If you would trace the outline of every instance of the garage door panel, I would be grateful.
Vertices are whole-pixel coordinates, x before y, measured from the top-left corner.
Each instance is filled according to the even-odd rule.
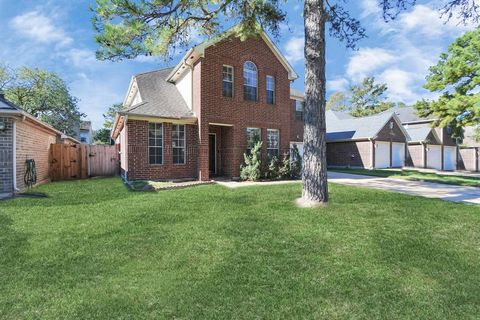
[[[456,147],[448,146],[444,146],[444,170],[447,170],[451,171],[456,170],[457,164],[457,151]]]
[[[403,143],[392,143],[392,167],[404,167],[405,161],[405,144]]]
[[[441,146],[437,145],[427,145],[427,168],[435,169],[440,170],[442,169],[442,159]]]
[[[380,142],[380,141],[375,143],[375,168],[389,168],[390,166],[390,143],[388,142]]]

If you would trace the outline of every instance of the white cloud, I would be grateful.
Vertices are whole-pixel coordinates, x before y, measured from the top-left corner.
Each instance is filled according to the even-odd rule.
[[[326,86],[327,84],[327,90],[334,92],[338,91],[340,92],[344,92],[348,89],[349,85],[349,81],[347,79],[343,78],[338,78],[331,80],[327,80]]]
[[[289,62],[294,63],[301,61],[303,61],[304,57],[304,38],[302,37],[291,37],[287,42],[285,46],[285,50],[286,54],[285,56]]]
[[[359,17],[364,18],[368,17],[372,15],[380,15],[381,11],[380,7],[377,0],[364,0],[360,2],[360,6],[361,12]]]
[[[347,65],[346,73],[353,81],[358,81],[367,76],[369,76],[375,71],[395,61],[396,57],[388,50],[381,48],[361,48],[360,50],[354,53]]]
[[[34,41],[42,43],[53,43],[62,46],[68,45],[73,41],[71,37],[69,37],[63,29],[55,25],[51,19],[37,11],[31,11],[15,17],[10,22],[10,26],[19,34]]]
[[[94,51],[87,49],[83,49],[73,48],[61,54],[67,58],[69,62],[78,68],[91,68],[100,66],[102,61],[97,60]]]

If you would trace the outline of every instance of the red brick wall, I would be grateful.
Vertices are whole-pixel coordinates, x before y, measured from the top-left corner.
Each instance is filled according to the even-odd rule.
[[[459,160],[458,165],[459,169],[461,169],[469,171],[476,171],[480,170],[480,168],[477,167],[478,163],[477,155],[479,151],[480,152],[478,148],[463,148],[459,149]]]
[[[359,141],[357,142],[335,142],[327,143],[327,166],[358,167],[362,167],[367,168],[371,167],[371,141]]]
[[[424,166],[423,155],[424,145],[420,144],[416,145],[409,145],[407,146],[406,165],[409,166],[421,168],[425,167]]]
[[[290,139],[290,120],[292,105],[290,98],[290,84],[287,71],[263,40],[259,38],[252,38],[242,42],[237,38],[225,40],[205,50],[205,56],[200,63],[195,66],[194,76],[201,69],[201,76],[200,101],[196,101],[194,92],[194,111],[200,104],[202,112],[199,116],[200,134],[208,143],[208,133],[212,126],[208,126],[209,123],[217,123],[232,124],[231,130],[232,136],[229,142],[231,144],[229,153],[224,155],[222,162],[228,161],[230,168],[226,169],[233,176],[239,176],[239,168],[243,160],[243,154],[246,148],[246,136],[245,131],[247,127],[261,128],[264,145],[262,152],[262,160],[266,161],[266,128],[280,129],[280,153],[288,152]],[[251,61],[256,64],[258,71],[258,102],[244,101],[243,94],[243,65],[245,61]],[[232,98],[222,96],[222,68],[224,64],[234,67],[234,94]],[[275,76],[275,104],[271,105],[266,103],[266,75]],[[203,172],[208,169],[208,157],[201,156],[199,168]],[[200,143],[202,147],[208,151],[208,144]],[[206,151],[200,151],[201,155]]]
[[[148,151],[148,121],[129,120],[127,124],[128,148],[128,180],[148,179],[155,180],[163,180],[189,178],[197,178],[197,160],[198,152],[197,126],[193,125],[186,125],[186,164],[173,164],[171,129],[172,127],[170,123],[164,123],[164,137],[163,164],[159,165],[155,164],[149,164]]]
[[[304,124],[302,120],[296,120],[295,115],[295,100],[291,100],[290,103],[291,103],[290,118],[290,140],[293,142],[299,142],[303,141]]]
[[[27,159],[31,159],[35,160],[37,179],[37,184],[48,182],[50,181],[49,172],[49,165],[50,145],[57,142],[57,135],[32,123],[28,120],[22,121],[21,120],[16,122],[16,174],[17,188],[21,190],[25,188],[24,179],[26,168],[25,162]]]

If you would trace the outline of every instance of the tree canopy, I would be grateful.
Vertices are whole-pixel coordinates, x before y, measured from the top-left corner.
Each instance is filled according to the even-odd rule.
[[[351,92],[350,101],[351,104],[350,111],[353,116],[358,117],[367,116],[379,113],[388,109],[394,106],[394,104],[387,101],[385,94],[388,88],[385,83],[376,83],[374,77],[365,77],[361,83],[350,87],[350,94]]]
[[[49,124],[58,130],[70,135],[75,135],[80,120],[85,115],[80,112],[77,105],[78,99],[72,96],[66,83],[60,76],[55,73],[35,68],[32,69],[25,67],[15,70],[4,66],[0,68],[0,84],[3,84],[3,90],[7,99],[17,105],[37,118]]]
[[[345,94],[345,93],[337,91],[337,92],[332,93],[329,97],[326,103],[326,110],[341,111],[345,111],[350,108],[349,107],[347,102],[347,98]]]
[[[447,51],[441,54],[440,59],[436,65],[430,67],[425,88],[440,95],[438,99],[430,101],[424,100],[420,101],[416,104],[416,108],[421,116],[432,116],[437,120],[435,124],[437,126],[443,127],[448,125],[452,127],[457,136],[461,136],[462,127],[480,124],[480,27],[472,31],[467,32],[450,44]]]
[[[115,119],[116,113],[120,111],[122,108],[123,104],[121,103],[115,103],[108,108],[107,112],[103,114],[104,122],[103,126],[105,127],[103,128],[111,129],[112,126]]]

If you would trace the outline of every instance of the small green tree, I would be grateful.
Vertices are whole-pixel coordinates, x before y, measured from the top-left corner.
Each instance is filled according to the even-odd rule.
[[[339,111],[345,111],[349,109],[347,102],[347,98],[344,92],[333,92],[329,97],[326,103],[326,110]]]
[[[291,175],[292,179],[297,179],[301,178],[302,170],[302,158],[299,151],[297,146],[294,144],[291,150],[292,154],[291,163]]]
[[[362,83],[350,87],[351,95],[350,101],[351,105],[351,114],[356,117],[360,117],[367,116],[379,113],[393,107],[393,103],[386,101],[385,93],[388,88],[386,84],[377,84],[374,77],[368,77],[363,79]]]
[[[289,153],[288,153],[283,154],[283,155],[281,163],[279,167],[279,178],[282,179],[290,179],[291,177],[290,158],[290,157]]]
[[[103,114],[104,122],[104,128],[111,129],[112,126],[115,119],[116,113],[120,111],[122,109],[123,105],[122,103],[116,103],[110,106],[105,114]]]
[[[260,179],[261,175],[261,155],[262,141],[257,141],[259,142],[255,143],[250,153],[251,154],[244,153],[244,163],[240,169],[240,179],[245,180],[256,181]]]
[[[279,175],[279,161],[277,157],[275,156],[273,156],[270,160],[267,168],[266,177],[268,179],[274,180],[278,179]]]
[[[110,129],[106,128],[102,128],[100,129],[95,131],[94,134],[94,140],[96,144],[110,144],[111,142],[110,133]]]

